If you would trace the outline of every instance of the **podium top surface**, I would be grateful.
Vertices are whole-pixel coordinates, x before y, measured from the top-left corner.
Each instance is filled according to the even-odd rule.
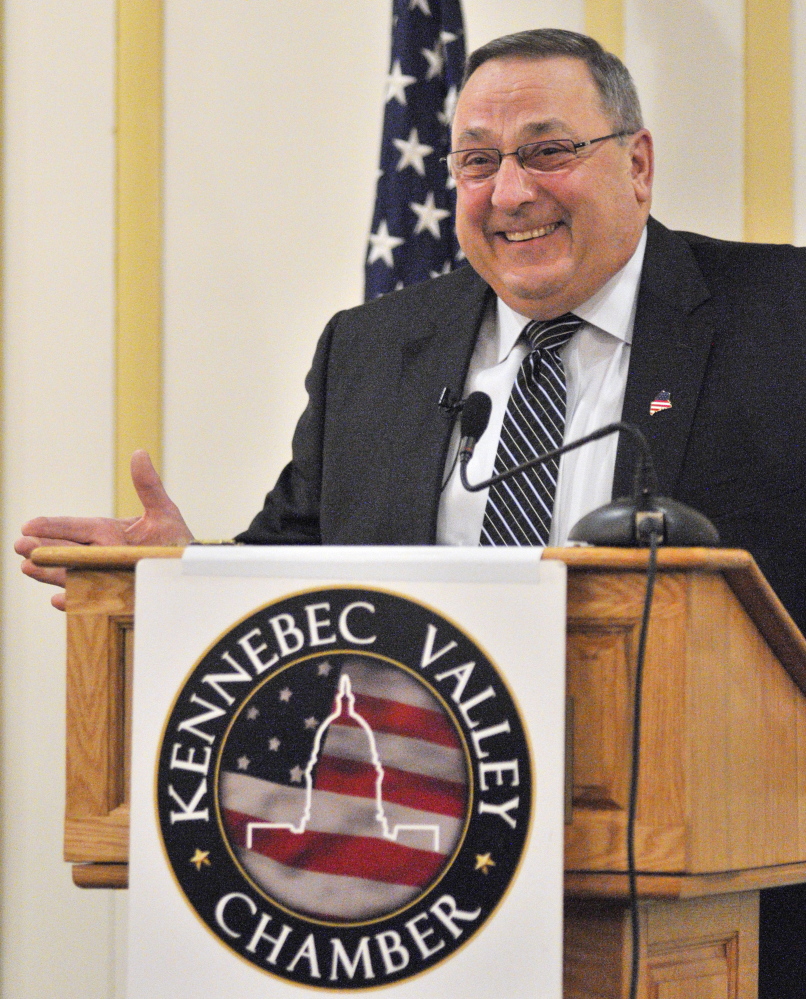
[[[68,546],[45,546],[35,549],[30,558],[36,565],[96,569],[130,568],[142,559],[155,558],[180,558],[185,550],[184,546],[115,546],[72,545]],[[649,553],[647,548],[580,547],[544,548],[543,558],[564,561],[569,567],[592,570],[639,571],[646,569]],[[662,548],[658,548],[658,568],[667,570],[719,572],[742,571],[756,564],[747,551],[716,548]]]
[[[658,570],[662,572],[718,573],[722,575],[775,654],[802,691],[806,694],[806,640],[748,552],[740,550],[715,548],[661,548],[657,556]],[[35,549],[30,558],[38,565],[90,571],[132,570],[141,559],[181,558],[184,547],[159,547],[74,545],[70,546],[45,546]],[[571,572],[641,572],[647,570],[649,549],[630,548],[562,547],[544,549],[543,558],[563,561]]]

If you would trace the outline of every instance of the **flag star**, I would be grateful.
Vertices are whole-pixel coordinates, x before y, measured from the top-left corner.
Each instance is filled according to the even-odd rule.
[[[404,242],[402,238],[391,236],[388,231],[387,223],[385,219],[379,223],[377,232],[368,236],[371,245],[367,263],[371,264],[380,259],[390,268],[394,265],[392,250]]]
[[[446,184],[446,190],[452,190],[456,188],[456,182],[453,176],[449,172],[447,177]]]
[[[202,866],[210,866],[209,851],[202,851],[201,849],[197,848],[192,858],[190,858],[190,863],[196,866],[197,871],[200,871]]]
[[[303,774],[303,770],[297,765],[290,769],[290,777],[291,781],[297,783],[301,783]]]
[[[455,262],[459,263],[463,262],[466,258],[465,253],[460,246],[455,255]]]
[[[281,741],[276,737],[272,737],[268,742],[268,746],[270,751],[274,752],[278,751],[281,744]]]
[[[431,16],[431,13],[429,4],[429,0],[410,0],[408,9],[412,11],[416,8],[421,10],[426,16]]]
[[[318,724],[318,719],[312,716],[310,716],[304,720],[305,729],[315,729]]]
[[[410,209],[417,215],[418,219],[414,231],[415,236],[427,229],[435,239],[440,239],[441,235],[439,222],[451,215],[449,210],[437,208],[434,202],[434,192],[428,192],[424,203],[420,204],[412,201],[409,205]]]
[[[323,661],[318,664],[317,670],[319,676],[327,676],[331,669],[331,665],[328,661]]]
[[[444,65],[444,56],[439,42],[432,51],[426,48],[419,50],[428,63],[428,67],[426,75],[426,80],[430,80],[441,75]]]
[[[292,696],[292,692],[289,687],[285,687],[281,691],[279,695],[279,700],[285,703],[289,702]]]
[[[457,35],[443,29],[440,33],[440,42],[445,46],[450,43],[457,40]]]
[[[247,770],[250,764],[250,760],[247,756],[243,755],[237,759],[237,765],[239,770]]]
[[[432,279],[451,272],[451,265],[450,260],[446,260],[443,264],[441,269],[436,271],[432,270],[429,271],[429,275]]]
[[[416,77],[410,76],[403,74],[399,60],[396,60],[387,78],[386,102],[394,98],[402,105],[407,105],[407,101],[405,91],[406,87],[416,82]]]
[[[442,111],[437,112],[437,117],[441,124],[447,127],[450,126],[454,115],[458,96],[457,87],[453,84],[448,90],[445,96]]]
[[[433,147],[420,143],[417,129],[412,127],[408,140],[394,139],[393,143],[402,154],[395,169],[399,172],[410,166],[421,176],[425,175],[424,157],[433,152]]]
[[[252,705],[247,712],[247,719],[251,721],[256,719],[260,713],[258,708]]]
[[[394,291],[398,291],[402,290],[405,286],[403,281],[399,279],[395,286]]]

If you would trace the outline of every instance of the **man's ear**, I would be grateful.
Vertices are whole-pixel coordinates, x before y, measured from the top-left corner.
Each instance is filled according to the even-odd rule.
[[[654,148],[651,133],[646,129],[642,129],[630,138],[630,169],[637,201],[642,204],[650,200],[654,173]]]

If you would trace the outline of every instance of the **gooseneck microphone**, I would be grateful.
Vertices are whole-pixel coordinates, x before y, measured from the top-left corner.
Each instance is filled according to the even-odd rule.
[[[464,402],[460,427],[460,477],[463,487],[470,492],[480,491],[587,444],[615,433],[624,432],[631,438],[637,453],[632,496],[618,499],[586,515],[570,530],[569,540],[601,546],[631,547],[648,545],[653,534],[658,536],[662,544],[678,547],[719,545],[718,531],[705,516],[674,499],[656,496],[658,484],[650,449],[645,437],[635,425],[622,422],[611,423],[583,437],[505,471],[479,483],[471,484],[467,478],[467,466],[478,440],[488,425],[492,405],[490,397],[484,392],[472,392]]]

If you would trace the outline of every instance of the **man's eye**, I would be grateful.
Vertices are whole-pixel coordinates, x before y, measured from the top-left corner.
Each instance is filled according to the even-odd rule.
[[[556,169],[562,167],[574,158],[575,152],[572,146],[563,141],[542,143],[535,146],[522,149],[521,156],[521,161],[525,167],[541,171]]]
[[[549,157],[568,152],[568,148],[561,144],[552,144],[535,149],[531,154],[540,157]]]
[[[475,150],[477,151],[469,151],[462,159],[462,167],[483,167],[496,164],[498,159],[490,152]]]

